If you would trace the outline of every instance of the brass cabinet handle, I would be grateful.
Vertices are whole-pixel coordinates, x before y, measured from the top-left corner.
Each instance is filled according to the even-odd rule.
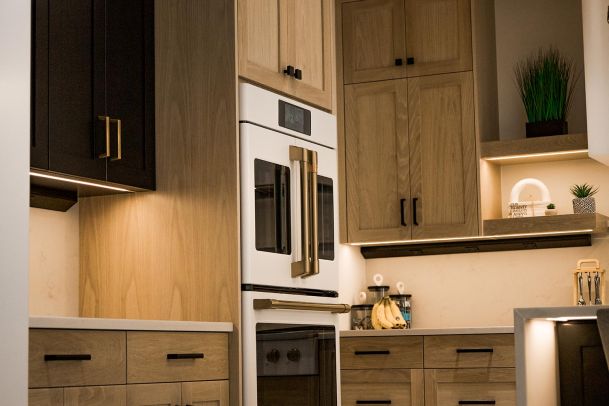
[[[111,157],[111,161],[115,161],[123,159],[122,158],[122,123],[120,119],[110,119],[111,122],[115,122],[117,125],[117,156],[115,157]]]
[[[336,313],[349,313],[351,307],[347,304],[332,304],[308,302],[280,300],[276,299],[254,299],[253,304],[254,310],[269,310],[273,309],[284,310],[294,310],[317,311]]]
[[[292,277],[305,276],[309,275],[311,263],[309,241],[310,243],[310,206],[309,185],[308,176],[310,163],[308,151],[304,148],[294,146],[290,146],[289,151],[291,161],[298,161],[300,164],[301,210],[301,235],[302,257],[301,261],[291,263],[291,273]]]
[[[310,204],[311,214],[311,262],[309,272],[303,277],[307,277],[315,275],[319,273],[319,256],[318,247],[319,243],[318,222],[318,179],[317,175],[318,171],[318,166],[317,151],[308,151],[310,155],[310,177],[311,181],[310,190],[311,188],[310,196],[311,200]]]
[[[109,116],[98,116],[98,120],[104,121],[105,123],[105,135],[106,145],[105,152],[98,155],[98,158],[102,159],[110,157],[110,120],[111,120]]]

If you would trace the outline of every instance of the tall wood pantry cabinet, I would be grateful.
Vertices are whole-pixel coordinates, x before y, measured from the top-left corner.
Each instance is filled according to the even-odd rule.
[[[339,45],[343,55],[343,140],[345,148],[344,171],[346,182],[346,238],[348,242],[379,242],[478,235],[477,177],[470,18],[469,0],[434,1],[418,1],[368,0],[345,2],[339,0],[337,14],[342,41]]]
[[[331,15],[332,0],[238,0],[238,41],[239,75],[243,78],[301,100],[328,110],[332,109],[332,83],[333,71],[331,43],[332,34]]]
[[[33,0],[33,8],[31,168],[145,189],[155,189],[154,58],[154,1],[91,0],[79,1],[57,0]]]

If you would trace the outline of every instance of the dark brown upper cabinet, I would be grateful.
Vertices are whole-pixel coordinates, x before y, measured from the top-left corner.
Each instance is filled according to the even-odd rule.
[[[122,185],[137,189],[155,189],[154,98],[154,2],[145,0],[33,0],[31,168]]]

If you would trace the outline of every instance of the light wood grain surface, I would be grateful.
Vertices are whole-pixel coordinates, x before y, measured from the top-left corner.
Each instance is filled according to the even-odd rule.
[[[127,383],[166,382],[228,379],[228,335],[223,333],[156,332],[127,332]],[[204,359],[167,359],[167,354],[191,354],[194,353],[203,353]]]
[[[368,401],[391,401],[391,404],[403,406],[424,406],[424,374],[422,369],[396,369],[394,370],[345,370],[341,371],[341,393],[343,406],[350,406],[358,404],[357,401],[363,402]]]
[[[173,406],[181,404],[181,383],[159,383],[157,384],[147,384],[127,385],[127,406]]]
[[[186,382],[182,383],[182,404],[189,405],[229,406],[229,383],[226,379],[220,381],[198,382]]]
[[[423,337],[419,336],[404,336],[400,337],[373,337],[341,338],[341,369],[376,369],[399,368],[423,368]],[[364,354],[358,355],[355,351],[389,351],[389,354]]]
[[[594,214],[572,214],[516,218],[495,219],[483,220],[484,235],[499,235],[529,233],[550,232],[557,232],[583,230],[592,230],[591,233],[607,233],[609,217],[596,213]]]
[[[352,85],[345,86],[345,117],[347,208],[349,241],[384,241],[410,238],[410,200],[407,79],[395,80]],[[401,225],[401,199],[405,199],[403,207],[407,226]]]
[[[80,201],[80,315],[91,317],[218,321],[239,323],[238,205],[235,43],[234,10],[232,1],[184,1],[158,0],[156,4],[155,32],[156,54],[156,112],[157,188],[156,192],[86,198]]]
[[[64,406],[63,388],[55,388],[51,389],[28,389],[28,406]]]
[[[412,78],[408,80],[408,117],[409,121],[411,198],[418,198],[417,211],[417,221],[419,225],[412,227],[412,239],[444,237],[478,236],[478,201],[476,139],[474,126],[473,81],[471,72],[458,73]]]
[[[79,387],[70,387],[64,389],[64,393],[65,401],[64,406],[106,406],[110,405],[115,406],[127,406],[127,385],[116,385],[114,386],[101,386]]]
[[[124,384],[126,380],[126,341],[125,332],[113,331],[58,330],[44,329],[30,329],[29,342],[29,386],[33,388],[40,387],[54,387],[67,386]],[[44,355],[86,355],[91,355],[91,360],[65,361],[44,361]]]
[[[476,368],[499,367],[514,367],[515,363],[514,358],[514,334],[501,334],[485,335],[481,334],[479,335],[460,335],[438,336],[426,336],[424,339],[424,362],[425,368]],[[477,353],[458,353],[457,349],[467,350],[476,349],[491,349],[493,352]]]
[[[511,156],[518,155],[534,154],[582,150],[586,150],[588,147],[587,134],[582,133],[570,134],[540,137],[490,141],[481,143],[481,157],[486,159],[490,158]],[[537,159],[531,158],[525,162],[535,162],[550,159],[549,157],[540,157]],[[561,154],[560,159],[566,159],[569,157]],[[509,162],[517,163],[523,161],[511,160]],[[577,155],[575,159],[581,159],[581,155]]]

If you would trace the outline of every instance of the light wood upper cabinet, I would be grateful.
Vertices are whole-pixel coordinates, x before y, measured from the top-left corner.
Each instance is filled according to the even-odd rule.
[[[344,83],[357,83],[385,79],[391,79],[405,77],[406,58],[405,27],[404,5],[403,0],[367,0],[365,1],[342,3]]]
[[[408,80],[411,197],[413,201],[413,218],[412,239],[466,236],[478,235],[477,183],[476,154],[473,103],[473,80],[471,71],[460,73],[413,78]]]
[[[470,0],[364,0],[357,2],[342,3],[343,57],[344,84],[465,71],[472,69]]]
[[[347,217],[349,238],[353,241],[384,241],[410,238],[410,228],[405,217],[409,211],[410,204],[407,81],[403,79],[398,80],[351,85],[345,87],[345,124],[346,146]]]
[[[238,32],[239,76],[306,102],[327,109],[331,109],[332,103],[331,20],[331,0],[238,0]],[[291,76],[283,72],[290,66],[301,73]]]

